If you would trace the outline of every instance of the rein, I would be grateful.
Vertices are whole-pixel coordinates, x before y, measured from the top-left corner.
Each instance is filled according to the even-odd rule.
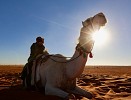
[[[63,61],[58,61],[54,59],[50,58],[52,60],[55,62],[62,63],[67,63],[73,61],[81,56],[81,54],[78,55],[78,56],[73,59],[67,60],[69,61],[65,61],[61,62]],[[72,58],[70,57],[60,57],[56,56],[54,57],[63,58]]]
[[[55,57],[60,58],[72,58],[70,57],[62,57],[54,55],[48,55],[46,56],[50,56],[49,59],[50,59],[55,62],[62,63],[67,63],[73,61],[78,58],[83,54],[83,57],[86,58],[88,53],[89,55],[90,56],[88,57],[93,58],[93,56],[91,52],[93,48],[91,48],[91,51],[88,51],[79,44],[76,46],[76,50],[79,51],[79,55],[76,57],[67,61],[58,61],[52,58],[51,59],[51,56]],[[93,44],[94,46],[94,43]],[[42,63],[42,62],[41,61],[41,63]]]

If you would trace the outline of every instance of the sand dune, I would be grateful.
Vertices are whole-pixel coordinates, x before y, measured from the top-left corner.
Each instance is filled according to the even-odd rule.
[[[85,69],[83,73],[77,80],[77,85],[93,93],[94,97],[93,100],[131,100],[131,67],[123,66],[116,66],[118,67],[112,66],[90,66],[86,68]],[[28,99],[34,100],[38,99],[39,100],[57,100],[61,99],[55,96],[45,96],[44,93],[37,91],[28,91],[22,88],[21,85],[22,82],[19,77],[22,69],[22,66],[0,66],[0,100],[30,100]],[[81,100],[88,100],[85,98],[81,98]]]

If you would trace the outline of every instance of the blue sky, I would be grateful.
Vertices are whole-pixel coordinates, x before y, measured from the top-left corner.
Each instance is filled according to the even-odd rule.
[[[33,42],[35,42],[35,38],[38,36],[41,36],[45,38],[45,45],[48,50],[50,54],[54,54],[59,53],[65,56],[71,56],[73,55],[79,34],[80,28],[82,27],[81,22],[90,17],[102,11],[106,16],[108,20],[106,27],[109,31],[110,35],[110,41],[105,45],[101,47],[94,46],[93,53],[95,58],[87,60],[87,65],[131,65],[131,28],[131,13],[130,8],[131,0],[0,0],[0,64],[25,64],[30,53],[30,47]]]

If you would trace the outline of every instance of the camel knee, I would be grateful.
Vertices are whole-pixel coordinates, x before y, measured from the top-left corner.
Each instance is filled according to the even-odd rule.
[[[51,86],[46,86],[45,89],[45,95],[54,95],[62,98],[66,98],[70,95],[68,93],[64,91],[59,88],[58,88]]]
[[[83,96],[89,99],[92,99],[93,97],[93,95],[89,92],[83,89],[80,89],[82,88],[75,86],[77,87],[73,90],[70,91],[74,94],[75,94]]]

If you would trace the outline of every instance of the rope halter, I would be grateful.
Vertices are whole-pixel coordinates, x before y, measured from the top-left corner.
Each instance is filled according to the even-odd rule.
[[[93,41],[92,47],[90,51],[88,51],[83,47],[79,44],[77,44],[76,49],[80,54],[80,55],[83,54],[83,57],[86,58],[88,53],[89,55],[90,56],[88,57],[93,58],[92,51],[91,53],[94,43]]]

